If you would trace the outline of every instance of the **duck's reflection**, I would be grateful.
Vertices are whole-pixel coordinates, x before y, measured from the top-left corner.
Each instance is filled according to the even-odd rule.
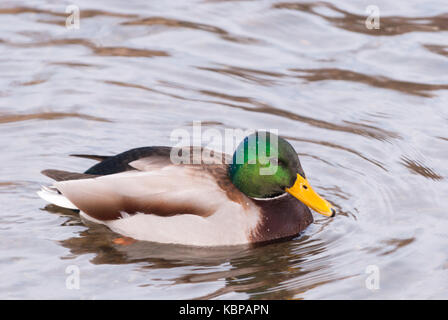
[[[68,218],[62,225],[87,225],[87,229],[81,232],[78,236],[59,241],[62,246],[70,250],[70,256],[61,257],[65,259],[86,254],[95,254],[90,262],[94,264],[133,264],[138,265],[138,271],[143,272],[149,270],[185,267],[172,281],[172,285],[206,283],[221,281],[226,285],[215,291],[195,298],[200,299],[210,299],[220,297],[230,293],[244,293],[253,299],[281,299],[300,298],[302,293],[317,286],[337,279],[329,267],[330,263],[322,258],[316,259],[312,257],[325,256],[326,247],[323,241],[306,236],[302,236],[292,240],[255,246],[207,247],[192,247],[180,245],[163,244],[143,241],[136,241],[125,245],[117,244],[114,240],[122,236],[111,231],[107,227],[83,221],[76,212],[59,208],[49,204],[44,210],[63,215]]]

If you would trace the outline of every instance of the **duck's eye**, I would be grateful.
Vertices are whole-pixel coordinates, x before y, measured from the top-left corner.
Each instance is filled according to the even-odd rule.
[[[279,166],[286,167],[286,164],[283,160],[279,159],[278,158],[278,162],[277,162]]]
[[[302,185],[302,186],[305,190],[309,188],[305,185]]]

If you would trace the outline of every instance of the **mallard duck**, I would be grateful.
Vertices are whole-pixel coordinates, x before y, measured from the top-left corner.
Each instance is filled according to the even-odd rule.
[[[132,149],[114,156],[73,155],[100,161],[83,173],[78,173],[56,170],[45,170],[41,173],[57,181],[51,187],[43,187],[38,193],[41,197],[54,205],[80,211],[80,215],[85,219],[108,226],[111,230],[124,236],[139,240],[199,246],[219,246],[257,243],[295,237],[314,221],[309,207],[326,216],[333,217],[336,213],[331,204],[322,198],[311,188],[294,149],[286,140],[268,132],[255,132],[244,139],[237,147],[233,157],[200,147],[181,148],[157,146]],[[188,161],[178,161],[180,156]]]

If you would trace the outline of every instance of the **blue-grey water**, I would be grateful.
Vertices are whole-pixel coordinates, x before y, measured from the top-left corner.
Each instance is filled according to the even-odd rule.
[[[9,299],[348,299],[448,298],[448,33],[448,8],[444,0],[422,1],[374,1],[380,12],[380,29],[367,29],[365,22],[370,1],[185,1],[107,0],[39,1],[1,0],[0,11],[0,298]],[[275,128],[295,146],[312,186],[337,207],[339,214],[334,220],[315,214],[315,222],[297,239],[255,248],[223,248],[210,250],[142,242],[116,244],[118,236],[103,226],[85,223],[75,214],[46,205],[35,192],[50,181],[39,172],[47,167],[82,172],[94,162],[67,156],[72,153],[114,154],[138,146],[171,145],[170,133],[177,128],[190,129],[194,120],[221,132],[226,128]],[[76,4],[81,12],[79,29],[66,29],[67,5]],[[79,271],[79,287],[69,278],[77,275]]]

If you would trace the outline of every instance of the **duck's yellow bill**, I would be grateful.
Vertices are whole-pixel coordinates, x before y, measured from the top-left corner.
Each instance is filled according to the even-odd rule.
[[[284,189],[293,196],[299,200],[307,206],[319,213],[329,217],[334,217],[336,212],[330,203],[317,194],[311,187],[308,181],[304,178],[301,175],[297,174],[297,179],[294,185],[290,188]]]

